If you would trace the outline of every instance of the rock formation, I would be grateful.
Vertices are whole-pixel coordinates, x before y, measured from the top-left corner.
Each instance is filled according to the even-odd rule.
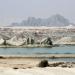
[[[75,37],[62,37],[62,38],[58,40],[53,44],[75,44]]]
[[[22,38],[14,36],[14,37],[6,41],[7,44],[12,45],[18,46],[22,45],[26,43],[26,39],[24,38]]]
[[[0,40],[0,45],[4,44],[4,41],[1,37]]]

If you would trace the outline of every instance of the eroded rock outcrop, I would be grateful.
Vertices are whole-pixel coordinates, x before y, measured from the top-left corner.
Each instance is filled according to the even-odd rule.
[[[26,38],[23,38],[15,36],[14,37],[6,41],[7,44],[12,45],[18,46],[22,45],[26,43]]]
[[[4,41],[1,37],[0,40],[0,45],[4,44]]]
[[[41,44],[52,45],[53,45],[52,41],[50,37],[48,37],[43,39],[42,38]]]
[[[54,44],[75,44],[75,37],[62,37],[61,39],[56,41]]]

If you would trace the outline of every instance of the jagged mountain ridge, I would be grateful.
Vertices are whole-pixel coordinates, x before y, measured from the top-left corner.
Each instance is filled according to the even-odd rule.
[[[70,21],[59,14],[55,14],[57,15],[54,15],[48,18],[44,19],[32,17],[30,17],[26,20],[24,20],[20,23],[12,23],[11,26],[66,26],[72,24],[71,22],[70,24]]]

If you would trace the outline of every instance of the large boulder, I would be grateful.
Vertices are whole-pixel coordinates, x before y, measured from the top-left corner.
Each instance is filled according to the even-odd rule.
[[[38,65],[38,67],[45,67],[49,66],[48,61],[46,60],[42,60]]]

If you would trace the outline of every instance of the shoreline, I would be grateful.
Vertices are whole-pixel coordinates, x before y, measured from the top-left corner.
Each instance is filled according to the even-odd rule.
[[[25,69],[29,68],[30,69],[36,67],[41,68],[37,66],[39,65],[38,64],[43,60],[47,60],[45,59],[31,58],[0,58],[0,67],[8,68],[17,69]],[[75,68],[75,62],[71,62],[57,61],[48,61],[49,65],[49,66],[46,67],[53,68],[51,67],[59,68],[57,67],[65,68],[63,67],[68,68]],[[43,66],[43,68],[44,68],[44,67]]]
[[[68,46],[75,46],[75,44],[60,44],[48,45],[39,45],[37,44],[33,45],[29,44],[31,45],[24,45],[20,46],[10,45],[0,45],[0,48],[50,48],[55,47]]]
[[[38,63],[42,60],[49,59],[51,58],[52,59],[67,58],[75,58],[75,54],[40,54],[36,55],[0,55],[0,74],[3,75],[12,75],[10,74],[15,75],[75,75],[75,62],[71,62],[57,61],[47,61],[49,62],[49,66],[48,67],[40,68],[42,67],[37,67]],[[13,47],[16,48],[20,48],[18,47]],[[9,48],[8,46],[7,48]],[[11,46],[10,48],[12,48]],[[21,48],[23,48],[22,46]],[[29,48],[31,48],[30,46]]]
[[[33,45],[29,44],[31,45],[24,45],[20,46],[10,45],[0,45],[0,48],[38,48],[36,47],[41,48],[49,48],[57,46],[60,46],[58,45],[36,45],[38,44]]]
[[[21,57],[16,57],[12,56],[12,57],[7,56],[1,57],[0,55],[0,74],[3,75],[12,75],[10,74],[15,75],[75,75],[75,62],[58,62],[60,61],[56,62],[50,62],[49,60],[49,66],[47,67],[42,67],[44,68],[38,67],[37,66],[42,59],[43,61],[42,57],[41,59],[37,58],[33,58]],[[69,54],[68,56],[70,56]]]
[[[0,58],[75,58],[75,54],[41,54],[43,55],[39,54],[37,55],[35,54],[33,55],[0,55]]]

